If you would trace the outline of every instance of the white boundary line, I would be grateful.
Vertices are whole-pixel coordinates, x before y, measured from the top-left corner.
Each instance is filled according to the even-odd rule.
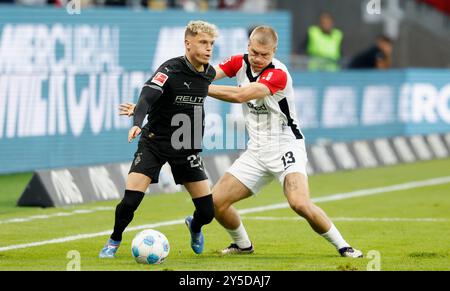
[[[380,194],[389,192],[393,192],[417,188],[445,184],[450,183],[450,176],[419,181],[415,181],[383,187],[365,189],[344,193],[339,193],[332,195],[311,199],[315,203],[335,201],[358,197],[362,197]],[[0,252],[45,245],[73,241],[107,235],[111,234],[112,230],[106,230],[99,232],[86,234],[82,234],[43,241],[0,247]],[[163,226],[176,225],[184,223],[184,219],[179,219],[177,220],[165,221],[157,223],[137,226],[128,228],[124,231],[126,232],[149,228],[155,228]],[[261,212],[271,210],[287,208],[289,207],[288,203],[281,203],[265,206],[243,209],[238,212],[242,214]]]
[[[401,218],[395,217],[397,218],[381,217],[331,217],[330,219],[333,221],[339,221],[344,222],[342,221],[359,222],[446,222],[450,221],[450,219],[442,218]],[[296,217],[287,217],[253,216],[245,216],[241,219],[248,220],[255,220],[278,221],[297,221],[306,220],[303,218],[298,216]]]
[[[17,223],[27,222],[36,220],[40,220],[47,219],[55,217],[64,217],[76,215],[81,214],[93,213],[101,211],[110,211],[114,209],[114,207],[94,207],[96,208],[88,209],[80,209],[68,212],[59,212],[51,214],[43,215],[35,215],[27,217],[21,217],[13,218],[2,220],[0,220],[0,225],[2,224]]]

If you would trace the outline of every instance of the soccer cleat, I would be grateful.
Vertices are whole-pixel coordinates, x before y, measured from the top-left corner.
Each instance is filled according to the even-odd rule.
[[[195,254],[200,254],[203,252],[204,246],[204,237],[201,231],[198,233],[194,233],[191,228],[191,224],[193,219],[192,215],[185,218],[185,223],[189,230],[191,235],[191,247]]]
[[[364,257],[363,256],[363,254],[360,250],[354,249],[351,247],[345,247],[340,249],[339,248],[339,252],[342,257],[360,258]]]
[[[120,245],[121,241],[115,241],[109,238],[107,242],[101,251],[99,255],[99,258],[114,258],[117,251]]]
[[[238,247],[238,245],[234,243],[231,243],[230,246],[229,246],[221,251],[222,256],[223,255],[234,254],[250,254],[254,252],[253,245],[247,248],[242,248]]]

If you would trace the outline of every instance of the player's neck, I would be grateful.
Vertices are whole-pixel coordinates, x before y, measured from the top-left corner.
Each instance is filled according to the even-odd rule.
[[[253,68],[251,65],[251,70],[253,74],[259,74],[262,70],[263,69],[258,69],[260,70]]]
[[[251,70],[254,75],[255,75],[259,74],[268,67],[271,63],[266,66],[262,68],[254,68],[254,67],[250,65]]]
[[[188,55],[186,53],[186,58],[191,65],[199,72],[203,72],[204,70],[204,65],[202,64],[203,63],[197,62],[192,58]]]

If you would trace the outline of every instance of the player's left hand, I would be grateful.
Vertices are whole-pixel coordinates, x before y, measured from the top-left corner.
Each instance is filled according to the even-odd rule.
[[[133,126],[129,131],[128,140],[129,143],[141,133],[141,129],[137,126]]]
[[[136,104],[132,103],[123,103],[119,105],[119,115],[128,115],[126,116],[131,117],[133,114],[134,116],[134,109],[136,106]]]

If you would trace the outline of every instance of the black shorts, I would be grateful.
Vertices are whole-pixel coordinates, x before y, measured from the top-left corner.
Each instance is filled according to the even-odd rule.
[[[187,182],[193,182],[207,180],[208,178],[205,172],[204,165],[198,151],[184,152],[174,150],[167,139],[157,137],[145,130],[143,130],[138,144],[138,148],[134,155],[134,159],[130,168],[129,174],[133,172],[143,174],[151,178],[151,184],[158,183],[160,170],[163,165],[168,162],[171,168],[172,174],[176,184],[183,184]]]

